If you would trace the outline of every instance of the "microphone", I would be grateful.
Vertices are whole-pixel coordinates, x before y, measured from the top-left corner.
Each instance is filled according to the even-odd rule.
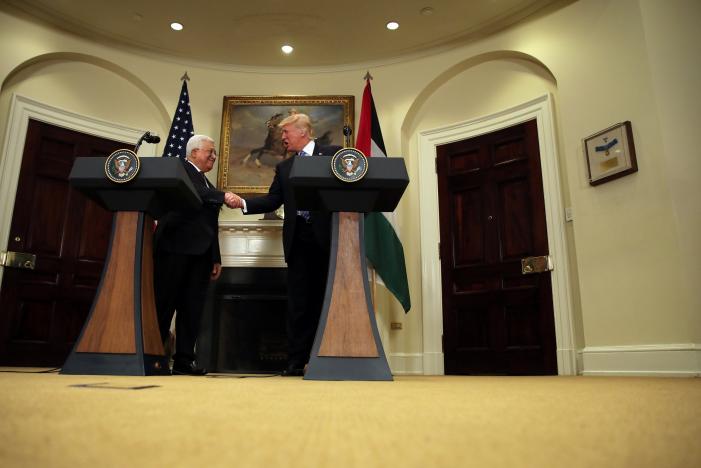
[[[350,147],[350,137],[352,133],[352,128],[351,130],[350,126],[344,126],[343,129],[343,133],[345,137],[345,145],[346,147]]]
[[[154,144],[159,143],[161,139],[160,138],[157,134],[153,134],[149,131],[147,131],[143,136],[142,138],[145,142]]]
[[[146,131],[139,139],[137,142],[135,147],[133,151],[135,153],[137,153],[139,148],[144,141],[148,143],[158,143],[160,142],[160,138],[157,134],[153,134],[149,131]]]

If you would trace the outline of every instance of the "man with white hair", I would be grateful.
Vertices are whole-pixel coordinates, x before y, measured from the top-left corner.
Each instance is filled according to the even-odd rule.
[[[205,173],[212,169],[217,156],[213,139],[204,135],[194,135],[188,140],[186,148],[187,159],[183,161],[183,165],[203,204],[196,209],[182,208],[168,212],[160,218],[154,236],[154,288],[160,333],[164,341],[168,339],[173,315],[177,310],[175,326],[176,334],[176,349],[172,374],[177,375],[205,375],[207,370],[196,366],[195,346],[209,282],[219,278],[221,271],[221,260],[218,236],[218,217],[222,204],[232,205],[235,196],[230,192],[218,191],[206,178]]]

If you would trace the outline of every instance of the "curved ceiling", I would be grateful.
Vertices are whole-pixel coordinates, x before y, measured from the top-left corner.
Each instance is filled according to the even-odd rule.
[[[562,4],[563,0],[406,0],[394,1],[372,0],[299,0],[293,1],[271,0],[227,1],[219,0],[180,1],[170,0],[4,0],[4,3],[38,19],[92,40],[195,61],[232,66],[269,67],[330,67],[344,65],[393,62],[406,57],[477,39],[514,24],[551,5]],[[295,49],[291,55],[284,55],[279,48],[284,44],[291,44]],[[171,30],[169,24],[174,21],[182,22],[184,29],[179,32]],[[384,26],[393,19],[401,25],[396,31],[390,31]]]

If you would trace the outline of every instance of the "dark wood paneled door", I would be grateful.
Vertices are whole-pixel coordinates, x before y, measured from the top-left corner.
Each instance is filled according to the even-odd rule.
[[[36,266],[34,270],[5,268],[0,293],[0,365],[59,366],[63,364],[82,328],[96,291],[107,252],[113,215],[68,186],[68,178],[74,159],[80,156],[106,156],[118,148],[129,148],[129,144],[99,138],[36,121],[30,120],[28,128],[7,250],[36,254]]]
[[[550,272],[522,275],[521,258],[548,255],[548,249],[537,125],[534,120],[492,133],[438,147],[437,158],[440,228],[445,370],[446,374],[491,374],[536,375],[557,373],[556,352]]]

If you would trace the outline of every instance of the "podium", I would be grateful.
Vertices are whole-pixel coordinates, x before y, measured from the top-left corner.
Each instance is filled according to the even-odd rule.
[[[332,173],[330,156],[296,158],[290,174],[290,179],[298,209],[333,211],[331,248],[325,297],[308,367],[304,380],[393,380],[378,332],[367,276],[364,240],[364,213],[376,211],[390,212],[395,209],[409,181],[403,158],[368,158],[368,170],[363,179],[351,183],[338,180]]]
[[[153,218],[158,218],[173,208],[197,208],[201,201],[179,159],[154,157],[140,158],[140,171],[132,181],[121,184],[110,181],[105,174],[105,157],[76,158],[69,179],[70,185],[105,208],[115,213],[108,253],[98,289],[86,322],[74,347],[61,370],[62,374],[134,375],[170,375],[158,326],[153,285]]]

